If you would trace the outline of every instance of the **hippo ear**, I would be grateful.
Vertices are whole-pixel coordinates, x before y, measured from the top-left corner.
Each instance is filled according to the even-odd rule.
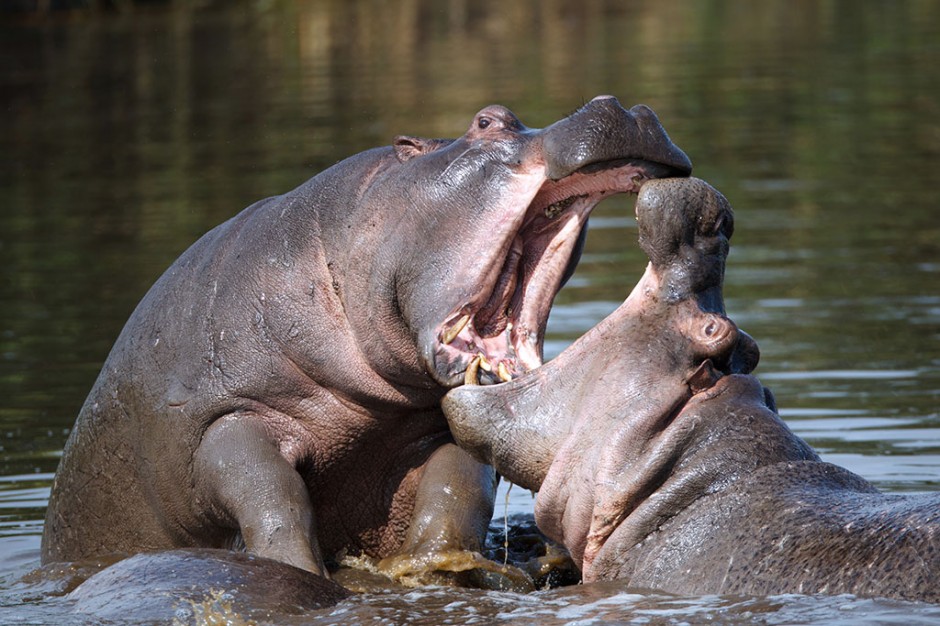
[[[394,139],[393,146],[399,161],[404,162],[415,157],[429,153],[449,144],[452,140],[436,139],[431,139],[409,136],[398,136]]]

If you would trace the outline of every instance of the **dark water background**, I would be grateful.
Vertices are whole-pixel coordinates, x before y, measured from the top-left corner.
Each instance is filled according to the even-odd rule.
[[[196,237],[257,199],[289,190],[342,157],[389,141],[398,133],[451,137],[461,135],[477,110],[490,103],[506,104],[529,126],[546,126],[601,92],[654,107],[675,142],[692,157],[696,174],[723,190],[737,210],[725,290],[729,315],[756,338],[763,352],[758,374],[774,391],[787,423],[831,461],[857,472],[889,492],[940,491],[940,3],[932,1],[560,1],[442,0],[256,2],[151,4],[123,12],[73,12],[48,16],[0,14],[0,623],[55,623],[63,618],[41,600],[25,605],[9,590],[17,577],[35,567],[48,491],[68,429],[125,319],[152,282]],[[457,623],[520,622],[753,623],[940,623],[940,608],[851,598],[676,598],[606,586],[578,587],[535,596],[422,589],[407,597],[373,598],[310,618],[311,622]],[[636,247],[631,198],[608,200],[596,211],[584,260],[554,308],[546,352],[554,355],[616,307],[641,274],[645,259]],[[496,515],[531,513],[532,498],[516,489]]]

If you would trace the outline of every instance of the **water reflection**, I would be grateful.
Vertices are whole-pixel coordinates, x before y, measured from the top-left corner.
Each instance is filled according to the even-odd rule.
[[[520,4],[487,0],[323,1],[226,2],[205,10],[183,1],[124,13],[0,19],[0,398],[0,551],[6,572],[34,563],[49,484],[73,419],[126,317],[155,277],[200,234],[260,197],[288,190],[338,159],[405,133],[444,137],[461,133],[477,110],[494,101],[509,105],[532,127],[547,124],[600,92],[651,105],[704,178],[726,193],[738,213],[726,289],[729,314],[762,345],[761,377],[774,389],[785,419],[827,457],[893,491],[940,490],[940,241],[935,176],[940,150],[940,4],[928,1],[892,2],[710,0],[706,2],[567,0]],[[644,258],[636,248],[630,199],[607,201],[595,215],[584,261],[553,312],[546,352],[552,356],[615,308],[642,272]],[[622,619],[687,619],[700,609],[729,621],[757,619],[747,601],[732,611],[718,599],[678,603],[654,597],[658,613],[643,613],[630,596],[602,594],[582,618],[603,614],[612,597]],[[791,621],[850,619],[872,607],[862,601],[780,599]],[[500,611],[517,620],[550,598],[509,597]],[[452,602],[488,603],[433,591],[422,602],[441,611]],[[508,512],[531,512],[531,496],[514,489]],[[881,605],[874,608],[889,623],[894,605]]]

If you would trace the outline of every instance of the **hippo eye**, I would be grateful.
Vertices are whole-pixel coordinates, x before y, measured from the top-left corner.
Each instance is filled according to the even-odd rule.
[[[478,121],[478,127],[481,129],[485,129],[491,125],[492,121],[490,118],[486,117],[481,117]]]

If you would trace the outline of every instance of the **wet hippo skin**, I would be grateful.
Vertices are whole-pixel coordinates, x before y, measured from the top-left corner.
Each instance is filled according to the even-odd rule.
[[[287,194],[260,201],[203,236],[173,264],[144,297],[121,332],[71,431],[52,489],[42,543],[43,563],[184,547],[230,548],[245,546],[249,552],[318,573],[338,554],[363,554],[378,558],[460,549],[478,550],[492,513],[495,473],[454,446],[439,404],[445,391],[467,380],[489,382],[511,378],[540,364],[545,323],[554,296],[577,262],[586,219],[593,206],[612,193],[635,192],[646,178],[689,174],[690,160],[671,142],[652,111],[642,105],[626,111],[613,97],[600,97],[544,130],[528,129],[505,107],[489,106],[476,115],[464,136],[451,140],[399,136],[392,145],[351,156]]]
[[[489,387],[467,386],[449,392],[443,404],[457,443],[519,485],[538,491],[535,518],[542,531],[567,546],[587,581],[622,579],[630,585],[688,594],[848,593],[940,602],[940,494],[909,496],[883,494],[857,475],[825,462],[778,417],[772,396],[751,373],[759,358],[756,344],[724,316],[721,288],[733,217],[726,199],[700,179],[653,180],[642,187],[637,203],[640,244],[651,260],[645,274],[624,304],[550,363],[504,384]]]
[[[122,623],[244,623],[248,620],[275,623],[279,617],[301,614],[337,603],[353,594],[337,584],[317,575],[281,562],[232,551],[194,548],[139,554],[124,560],[91,577],[69,594],[75,612],[88,615],[100,620],[116,620]]]
[[[816,454],[786,427],[766,401],[766,391],[753,376],[734,375],[723,378],[713,389],[693,399],[666,430],[685,431],[675,440],[683,449],[669,478],[656,488],[655,494],[685,488],[694,474],[694,493],[681,495],[682,508],[638,505],[614,530],[594,557],[590,567],[597,579],[626,579],[636,585],[689,593],[739,593],[762,594],[797,593],[851,594],[940,602],[940,495],[884,495],[864,479],[840,467],[820,461]],[[667,510],[675,515],[660,523]]]

